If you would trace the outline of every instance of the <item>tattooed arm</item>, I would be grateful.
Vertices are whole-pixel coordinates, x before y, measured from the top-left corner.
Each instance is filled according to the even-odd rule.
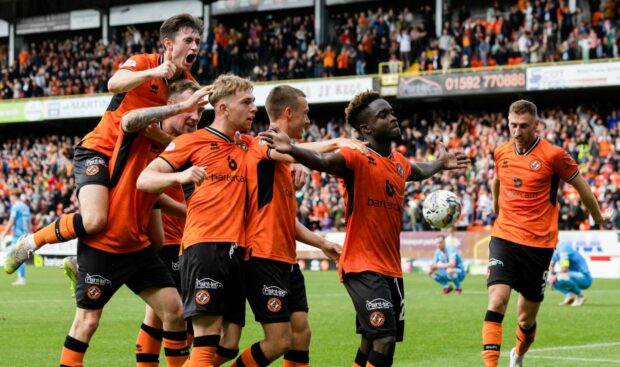
[[[121,126],[124,132],[129,133],[137,132],[151,124],[184,112],[189,112],[198,109],[202,109],[208,102],[204,97],[208,95],[211,91],[211,87],[207,86],[196,91],[186,100],[175,104],[171,104],[157,107],[143,108],[130,111],[124,115],[121,122]]]
[[[133,110],[125,114],[122,119],[121,125],[124,132],[129,133],[136,132],[146,127],[152,123],[155,123],[162,120],[180,113],[183,110],[181,102],[176,104],[148,108],[144,108]]]

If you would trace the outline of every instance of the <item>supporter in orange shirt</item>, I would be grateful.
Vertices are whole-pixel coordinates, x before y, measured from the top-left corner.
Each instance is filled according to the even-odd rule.
[[[369,155],[347,148],[331,154],[320,154],[291,144],[289,136],[283,133],[267,132],[261,134],[273,150],[290,155],[298,161],[310,168],[337,175],[343,179],[347,191],[346,204],[347,230],[342,254],[338,266],[340,277],[353,301],[357,315],[358,332],[363,336],[353,366],[392,366],[396,341],[402,341],[404,333],[404,299],[400,251],[400,234],[405,186],[407,181],[421,181],[444,169],[465,168],[469,160],[461,153],[448,153],[441,147],[437,161],[426,163],[411,163],[400,153],[391,151],[392,142],[401,138],[400,127],[390,104],[373,90],[357,94],[345,110],[347,123],[354,127],[369,143]]]
[[[325,72],[325,77],[329,77],[333,76],[333,71],[335,63],[335,52],[330,48],[332,47],[328,45],[323,53],[323,65]]]
[[[580,175],[578,166],[566,151],[537,136],[536,131],[539,119],[536,106],[529,101],[519,100],[510,105],[508,123],[512,140],[495,148],[494,155],[496,174],[493,184],[494,211],[498,214],[491,233],[487,279],[489,299],[482,330],[483,348],[482,356],[486,367],[497,367],[502,339],[502,323],[512,288],[520,293],[517,307],[518,321],[516,332],[517,345],[511,352],[511,365],[521,365],[523,357],[534,340],[536,329],[536,317],[544,295],[548,267],[558,239],[558,210],[557,195],[560,179],[574,186],[596,222],[600,224],[612,217],[613,211],[609,210],[602,214],[597,202],[588,185]]]

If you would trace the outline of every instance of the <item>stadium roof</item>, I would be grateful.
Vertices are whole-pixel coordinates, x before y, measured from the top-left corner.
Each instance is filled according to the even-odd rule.
[[[14,19],[59,13],[67,12],[72,10],[89,9],[97,9],[104,10],[112,7],[133,4],[153,2],[158,0],[91,0],[87,1],[81,0],[0,0],[0,18],[10,22]],[[202,1],[206,4],[214,1]]]

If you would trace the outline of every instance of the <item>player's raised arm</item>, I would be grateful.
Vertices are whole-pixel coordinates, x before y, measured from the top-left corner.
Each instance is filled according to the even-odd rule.
[[[172,60],[172,47],[170,46],[164,54],[164,62],[158,66],[154,68],[144,70],[134,71],[127,69],[120,69],[108,80],[108,90],[113,93],[123,93],[133,89],[149,79],[157,79],[159,78],[170,79],[177,73],[177,67]],[[130,59],[126,62],[130,62],[136,63],[136,61]]]
[[[288,135],[278,129],[264,132],[260,134],[263,140],[268,144],[269,148],[273,149],[277,152],[290,155],[298,162],[311,169],[338,175],[344,173],[346,166],[345,158],[342,155],[333,153],[325,154],[319,153],[312,150],[306,149],[293,145]]]
[[[582,201],[597,224],[602,224],[610,220],[613,216],[613,209],[609,208],[604,212],[602,213],[598,204],[597,200],[586,181],[582,178],[580,174],[576,174],[578,175],[573,179],[568,182],[571,185],[577,190]]]
[[[202,110],[209,102],[204,98],[209,95],[212,90],[211,86],[207,86],[198,90],[188,99],[182,102],[163,106],[137,109],[129,112],[124,115],[121,122],[121,126],[124,132],[131,133],[141,130],[151,124],[181,113],[197,110]]]
[[[411,173],[407,179],[407,181],[421,181],[431,177],[438,172],[444,170],[449,170],[466,168],[470,161],[465,154],[458,152],[456,153],[448,152],[442,144],[440,144],[439,155],[436,160],[431,162],[415,163],[411,163]]]

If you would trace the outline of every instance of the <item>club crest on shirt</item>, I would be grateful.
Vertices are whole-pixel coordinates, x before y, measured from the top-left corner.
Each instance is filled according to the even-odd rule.
[[[530,163],[530,169],[534,170],[532,171],[537,171],[541,169],[542,165],[540,161],[538,160],[532,160]]]
[[[401,177],[404,177],[404,170],[401,164],[399,163],[397,163],[396,166],[397,171]]]

